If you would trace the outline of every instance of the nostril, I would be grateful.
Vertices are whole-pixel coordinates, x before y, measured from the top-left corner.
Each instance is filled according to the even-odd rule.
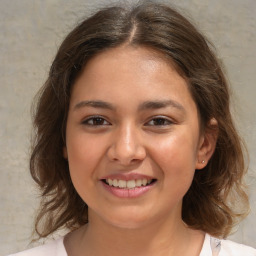
[[[108,158],[112,161],[119,162],[120,164],[125,166],[136,163],[139,161],[143,160],[146,156],[146,151],[140,139],[136,137],[131,135],[127,135],[121,136],[120,134],[116,134],[115,139],[114,137],[113,142],[107,150],[107,154]]]

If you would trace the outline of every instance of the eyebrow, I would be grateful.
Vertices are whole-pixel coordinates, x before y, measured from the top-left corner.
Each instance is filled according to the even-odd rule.
[[[102,108],[104,109],[115,110],[115,107],[111,104],[110,103],[98,100],[94,101],[95,100],[91,101],[82,101],[78,103],[74,106],[74,110],[81,109],[79,108],[85,107]]]
[[[141,111],[149,109],[158,109],[165,108],[170,106],[182,111],[185,112],[185,108],[179,103],[177,101],[171,100],[156,100],[152,101],[148,101],[144,102],[139,106],[139,110]]]
[[[138,110],[141,111],[147,110],[150,109],[158,109],[165,108],[170,106],[182,111],[182,112],[186,112],[184,107],[179,103],[177,101],[171,100],[154,100],[152,101],[146,101],[139,105]],[[85,107],[89,107],[106,109],[111,110],[116,110],[116,108],[110,103],[104,101],[98,100],[91,100],[87,101],[82,101],[78,103],[74,106],[74,110],[81,109],[79,108]]]

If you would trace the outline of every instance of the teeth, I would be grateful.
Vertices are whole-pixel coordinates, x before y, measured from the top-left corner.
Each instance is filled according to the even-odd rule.
[[[130,180],[128,181],[127,182],[127,188],[132,189],[130,188],[135,188],[136,184],[135,185],[135,180]]]
[[[113,185],[113,181],[111,179],[107,179],[107,183],[111,186]]]
[[[136,186],[138,187],[142,186],[142,180],[136,180]]]
[[[147,179],[129,180],[130,181],[121,180],[113,179],[115,180],[109,179],[107,179],[106,182],[109,185],[115,187],[130,189],[133,189],[137,187],[145,186],[151,183],[152,181],[152,179]]]
[[[118,187],[118,182],[115,178],[113,181],[113,186]]]
[[[125,188],[127,186],[127,182],[123,180],[119,180],[118,184],[120,188]]]

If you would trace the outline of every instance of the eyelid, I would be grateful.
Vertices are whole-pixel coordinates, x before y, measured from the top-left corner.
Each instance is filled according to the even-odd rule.
[[[150,118],[145,124],[147,126],[159,126],[157,127],[161,126],[160,127],[173,125],[175,122],[174,120],[168,117],[164,116],[154,116]],[[161,125],[148,124],[151,122],[155,120],[158,120],[156,119],[163,120],[166,122],[168,123],[166,124]]]
[[[89,116],[83,119],[81,123],[82,125],[93,126],[104,126],[111,125],[111,124],[104,116],[98,115],[91,115],[93,116]],[[98,124],[100,125],[94,124],[89,124],[88,122],[94,119],[98,119],[96,118],[104,120],[104,122],[107,122],[107,124]]]

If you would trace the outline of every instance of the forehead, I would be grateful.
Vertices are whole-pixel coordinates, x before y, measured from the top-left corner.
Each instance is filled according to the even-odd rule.
[[[145,62],[147,67],[153,67],[156,63],[167,66],[172,70],[177,72],[181,77],[185,78],[183,72],[179,66],[175,63],[171,57],[153,48],[144,46],[122,45],[117,47],[104,50],[104,51],[97,54],[90,59],[85,66],[84,69],[85,70],[92,67],[95,64],[99,65],[100,63],[103,65],[112,62],[112,63],[117,62],[126,61],[132,64],[136,64],[140,65],[140,72],[144,66],[145,68]],[[140,64],[144,61],[144,65]],[[108,67],[105,65],[104,69]]]
[[[84,96],[88,100],[100,100],[109,101],[113,100],[123,102],[127,102],[127,98],[138,99],[138,101],[149,101],[155,99],[168,101],[170,96],[174,100],[178,100],[187,104],[194,103],[188,89],[187,81],[178,73],[176,68],[170,60],[162,54],[152,49],[139,47],[122,46],[120,47],[107,50],[93,57],[86,65],[82,73],[73,86],[71,101],[83,100]]]

